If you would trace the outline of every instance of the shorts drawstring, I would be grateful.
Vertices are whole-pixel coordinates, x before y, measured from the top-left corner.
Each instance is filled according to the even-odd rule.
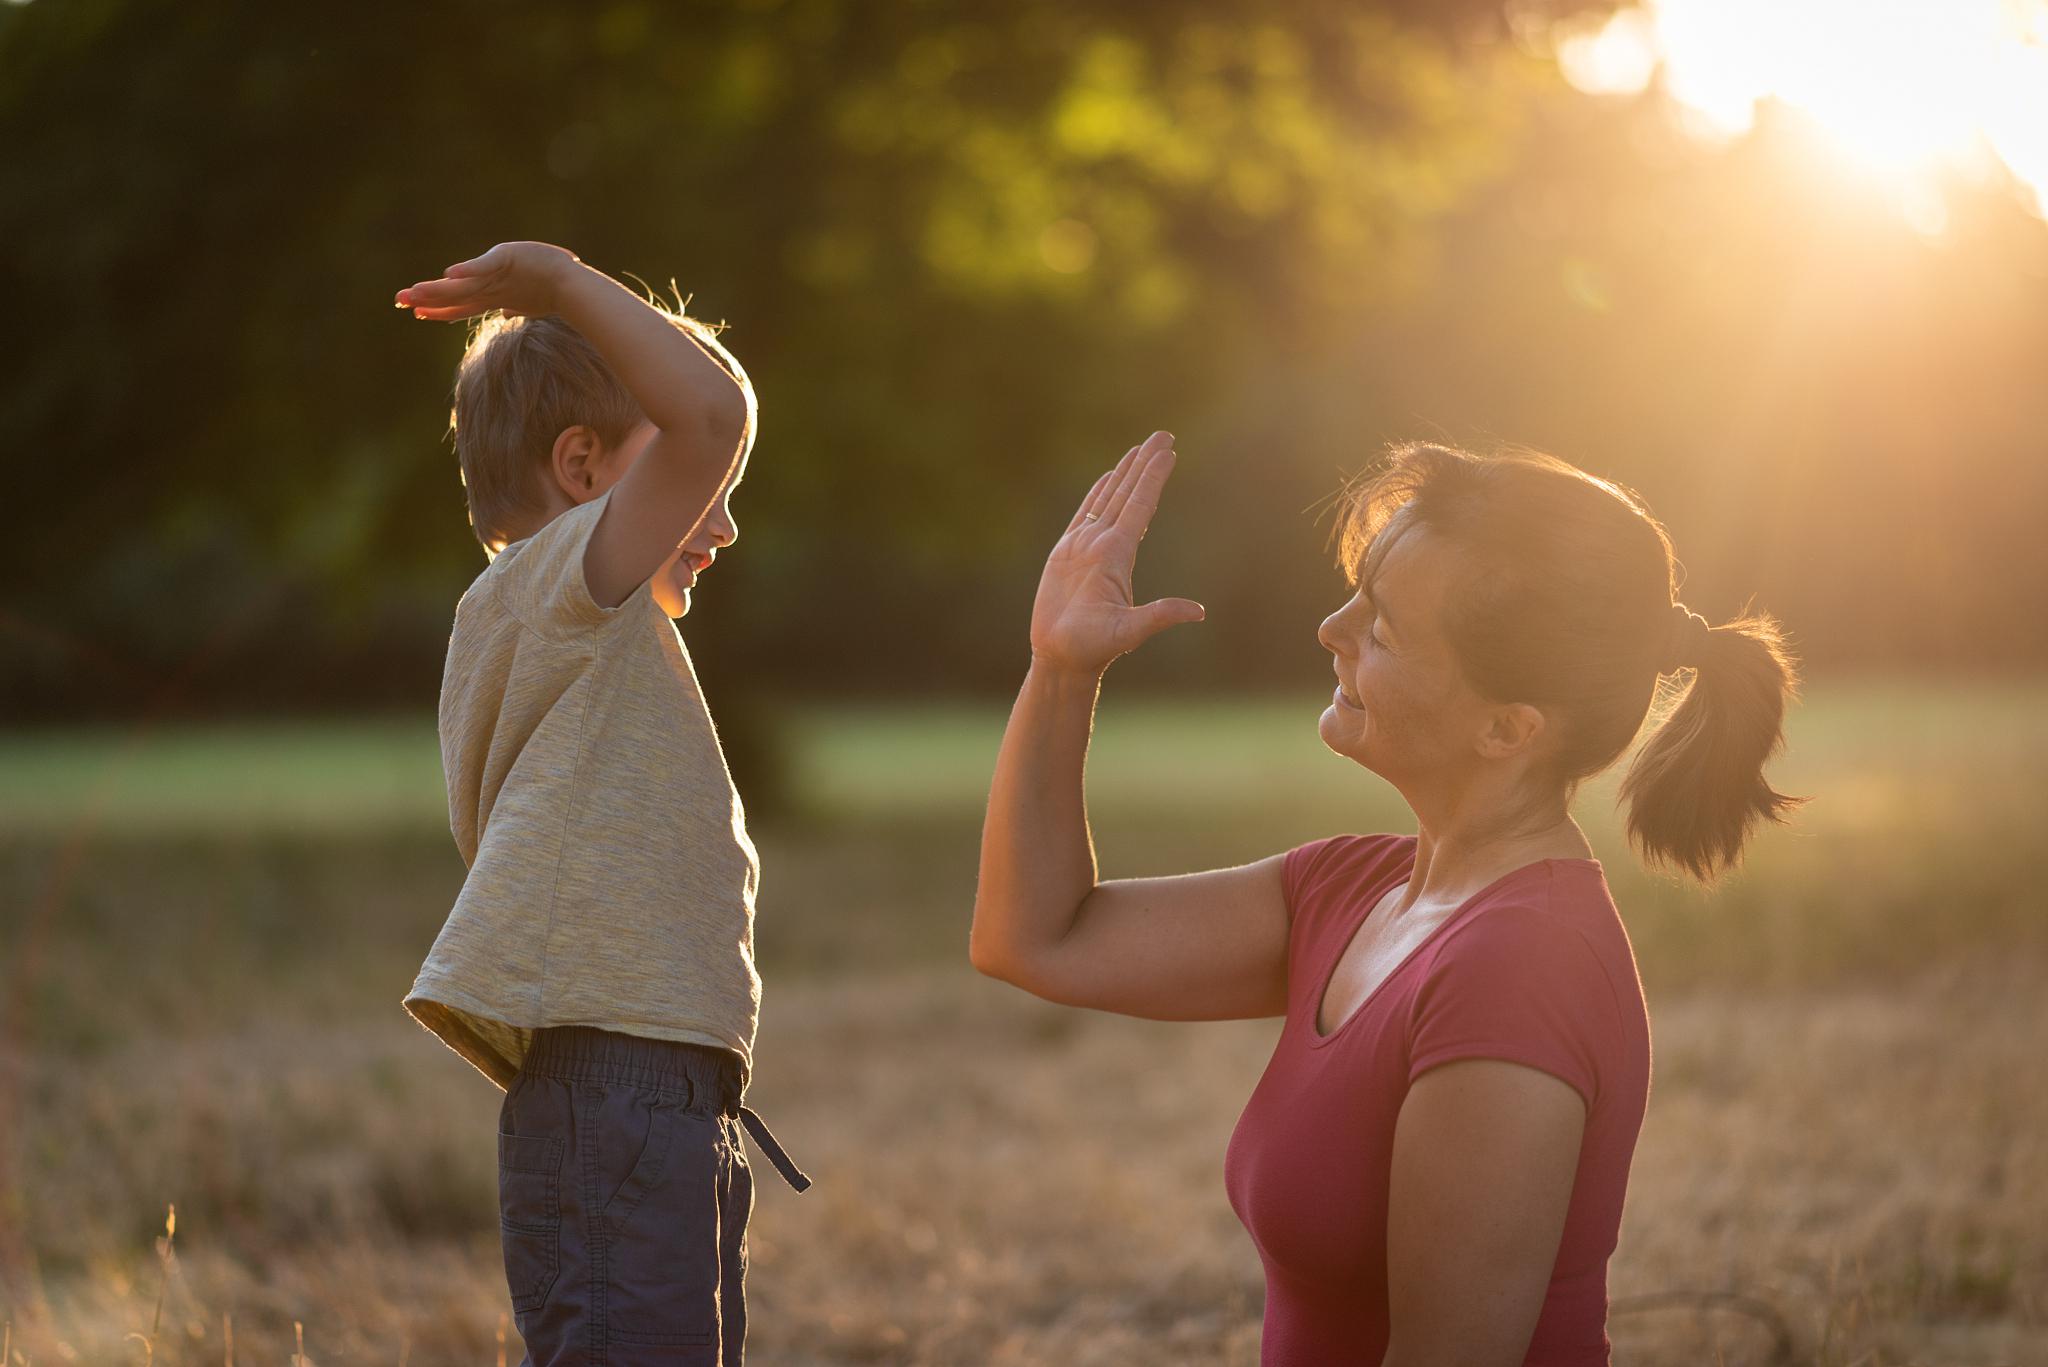
[[[811,1179],[798,1169],[762,1119],[752,1108],[742,1105],[738,1109],[740,1120],[757,1145],[793,1190],[801,1193],[811,1185]]]

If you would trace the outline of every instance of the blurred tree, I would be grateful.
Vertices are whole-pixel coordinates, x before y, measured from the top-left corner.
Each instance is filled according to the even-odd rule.
[[[1929,241],[1788,156],[1769,128],[1727,154],[1680,144],[1648,100],[1597,103],[1565,94],[1529,42],[1548,8],[1536,3],[1186,0],[1105,7],[1017,0],[613,0],[588,6],[379,0],[340,10],[209,0],[37,0],[0,7],[0,284],[9,302],[0,434],[19,511],[0,550],[0,703],[11,716],[109,709],[417,705],[432,695],[452,602],[480,566],[443,432],[458,331],[420,325],[387,305],[393,289],[507,236],[561,240],[604,269],[674,284],[729,332],[763,392],[763,437],[739,514],[746,538],[686,625],[715,692],[981,686],[1013,678],[1037,559],[1094,470],[1156,426],[1172,426],[1189,454],[1142,573],[1211,604],[1206,627],[1166,638],[1130,669],[1158,684],[1295,680],[1314,668],[1313,625],[1337,587],[1311,512],[1388,437],[1531,440],[1641,486],[1668,518],[1707,594],[1758,591],[1831,659],[1926,661],[1898,606],[1952,623],[1939,659],[2038,663],[2048,634],[2010,608],[2048,576],[2048,551],[1989,552],[2039,490],[2046,400],[2030,377],[2048,299],[2040,223],[1967,189],[1946,240]],[[2009,495],[1970,501],[1940,469]]]
[[[397,658],[396,691],[415,697],[451,597],[482,561],[463,533],[460,492],[439,435],[457,336],[390,311],[390,291],[494,240],[525,235],[565,242],[605,269],[676,280],[703,313],[726,318],[765,395],[761,524],[747,637],[763,651],[844,623],[833,651],[849,671],[892,674],[933,643],[858,625],[877,616],[918,631],[1041,541],[1049,514],[1107,455],[1105,433],[1137,433],[1241,369],[1249,352],[1349,315],[1393,280],[1415,233],[1493,164],[1530,63],[1499,43],[1490,7],[1302,5],[1282,27],[1259,5],[1224,2],[1123,7],[804,0],[590,6],[383,3],[335,9],[157,0],[46,1],[0,10],[0,236],[10,312],[0,442],[33,478],[18,485],[29,512],[6,543],[12,702],[131,700],[135,681],[116,673],[81,687],[82,639],[142,666],[180,656],[196,625],[256,615],[265,625],[223,687],[242,697],[376,694],[374,670],[328,687],[306,667]]]

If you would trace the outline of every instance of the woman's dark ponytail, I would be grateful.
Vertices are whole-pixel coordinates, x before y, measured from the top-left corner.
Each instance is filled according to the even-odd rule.
[[[1797,694],[1797,672],[1778,623],[1767,614],[1750,614],[1713,629],[1695,616],[1689,631],[1682,621],[1673,627],[1675,657],[1667,651],[1666,664],[1691,667],[1693,676],[1665,720],[1643,744],[1619,788],[1629,837],[1647,864],[1677,868],[1709,885],[1739,862],[1744,842],[1759,820],[1779,822],[1804,800],[1776,792],[1762,775],[1764,763],[1784,746],[1782,725],[1787,702]],[[1691,616],[1675,605],[1674,615]]]
[[[1782,747],[1786,705],[1796,692],[1796,670],[1780,626],[1768,614],[1748,612],[1718,628],[1675,601],[1679,576],[1669,535],[1637,494],[1542,453],[1517,450],[1486,458],[1434,443],[1395,446],[1383,471],[1350,490],[1339,559],[1354,583],[1365,587],[1405,526],[1426,526],[1452,546],[1463,569],[1446,592],[1443,628],[1467,679],[1482,698],[1536,705],[1548,716],[1556,736],[1548,770],[1568,803],[1578,784],[1614,764],[1638,738],[1647,715],[1668,709],[1668,718],[1649,734],[1620,787],[1629,837],[1647,863],[1678,869],[1707,884],[1738,863],[1745,842],[1760,820],[1779,821],[1801,801],[1776,792],[1763,778],[1763,764]]]

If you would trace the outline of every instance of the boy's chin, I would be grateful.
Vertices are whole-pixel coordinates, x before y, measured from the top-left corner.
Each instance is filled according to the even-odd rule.
[[[677,584],[671,580],[660,586],[661,591],[655,595],[657,603],[671,618],[679,618],[687,614],[691,605],[691,593],[690,589]]]

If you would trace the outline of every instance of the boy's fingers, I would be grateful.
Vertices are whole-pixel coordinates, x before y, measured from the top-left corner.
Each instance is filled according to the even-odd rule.
[[[466,276],[492,273],[499,268],[502,257],[499,248],[495,247],[478,257],[456,263],[447,269],[446,274],[450,276]]]
[[[452,280],[444,278],[416,283],[407,293],[413,298],[444,302],[473,297],[487,286],[488,282],[482,279]]]

